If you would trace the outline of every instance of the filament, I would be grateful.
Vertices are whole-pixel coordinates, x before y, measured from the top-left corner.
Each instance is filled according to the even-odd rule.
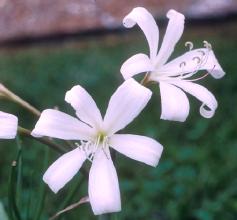
[[[95,140],[96,141],[80,141],[80,145],[79,143],[75,143],[75,144],[81,151],[85,153],[86,158],[91,162],[92,162],[96,152],[101,146],[101,149],[104,153],[105,154],[107,159],[110,159],[109,155],[107,151],[108,146],[108,138],[107,136],[99,135],[98,136]]]

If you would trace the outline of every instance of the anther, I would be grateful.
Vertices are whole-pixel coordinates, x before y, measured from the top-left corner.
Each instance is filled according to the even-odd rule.
[[[202,50],[198,50],[197,52],[201,53],[202,56],[205,56],[205,52]]]
[[[192,58],[193,61],[197,60],[197,62],[198,64],[202,62],[201,61],[200,57],[195,56],[195,57]]]
[[[212,45],[208,42],[207,41],[203,41],[204,45],[204,47],[208,49],[208,50],[212,50]]]
[[[179,64],[180,68],[184,67],[185,65],[186,67],[186,62],[184,61]]]
[[[185,47],[189,47],[189,51],[191,51],[192,50],[194,46],[192,42],[191,41],[187,41],[185,44]]]

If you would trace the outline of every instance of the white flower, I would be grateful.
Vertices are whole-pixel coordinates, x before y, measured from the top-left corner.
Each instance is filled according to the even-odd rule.
[[[123,23],[125,27],[130,28],[134,26],[137,23],[144,33],[149,45],[150,52],[150,56],[140,53],[133,56],[124,63],[121,68],[121,72],[124,78],[127,79],[139,73],[148,72],[147,81],[154,81],[159,83],[162,109],[161,114],[161,119],[179,121],[185,121],[189,113],[189,102],[186,95],[183,91],[189,93],[197,98],[203,103],[200,108],[200,114],[204,117],[209,118],[213,116],[217,107],[217,102],[212,93],[202,86],[192,82],[199,79],[204,78],[207,74],[201,77],[194,79],[189,79],[200,70],[207,70],[209,74],[216,78],[221,78],[225,74],[217,61],[209,43],[204,40],[204,48],[192,50],[193,46],[192,42],[187,42],[185,46],[189,46],[190,51],[185,53],[172,61],[167,62],[183,32],[184,26],[184,16],[174,10],[170,10],[167,14],[169,21],[163,41],[158,53],[159,30],[153,17],[145,8],[138,7],[133,9],[124,19]]]
[[[160,158],[163,148],[158,142],[150,138],[143,136],[127,134],[114,134],[118,131],[122,129],[132,121],[143,109],[151,97],[151,91],[137,83],[134,79],[129,79],[122,84],[115,92],[110,99],[106,113],[103,120],[99,110],[91,96],[79,84],[66,93],[65,99],[75,110],[77,116],[80,120],[59,111],[50,109],[43,111],[40,118],[32,132],[33,136],[47,136],[69,140],[81,140],[81,144],[75,149],[63,155],[50,166],[44,175],[43,179],[56,194],[78,171],[86,159],[91,160],[92,164],[89,174],[89,186],[88,188],[89,198],[93,211],[95,215],[111,212],[116,212],[121,210],[120,194],[117,174],[110,155],[109,146],[117,151],[131,158],[152,166],[156,166]]]
[[[14,139],[16,135],[17,131],[18,119],[17,117],[11,114],[0,111],[0,139]]]

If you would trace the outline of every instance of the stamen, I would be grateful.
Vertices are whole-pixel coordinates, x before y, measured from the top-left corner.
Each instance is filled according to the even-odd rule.
[[[214,66],[210,72],[208,72],[202,76],[201,77],[190,80],[186,80],[189,81],[195,81],[200,80],[206,77],[207,76],[214,70],[215,66],[214,64]]]
[[[202,50],[198,50],[197,52],[201,53],[202,56],[205,56],[205,52]]]
[[[182,61],[184,62],[182,62],[179,64],[180,68],[181,68],[185,66],[186,66],[186,62]]]
[[[192,59],[193,61],[198,60],[196,61],[198,65],[200,62],[201,64],[201,58],[196,56],[197,57],[193,57]]]
[[[208,53],[207,55],[202,57],[203,58],[197,57],[198,56],[192,58],[193,61],[198,60],[196,61],[197,65],[194,67],[194,71],[189,73],[183,74],[184,73],[180,73],[180,77],[178,78],[183,79],[189,78],[191,77],[197,73],[207,61],[207,59]]]
[[[191,41],[187,41],[185,44],[185,47],[189,47],[189,51],[191,51],[192,50],[194,46],[192,42]]]
[[[106,150],[106,149],[108,146],[108,138],[109,137],[105,136],[102,144],[102,149],[108,160],[110,159],[110,158]]]
[[[80,145],[79,143],[75,143],[75,144],[80,150],[84,152],[87,159],[91,162],[93,161],[94,156],[98,149],[99,148],[101,147],[101,151],[102,149],[105,155],[106,155],[107,159],[110,159],[110,157],[107,151],[108,146],[108,137],[103,135],[104,134],[99,134],[95,140],[93,141],[80,141]]]
[[[201,77],[189,80],[185,80],[191,82],[200,80],[204,78],[210,74],[208,72],[202,76]]]
[[[206,47],[209,50],[197,50],[196,56],[193,57],[191,62],[189,59],[190,64],[185,61],[181,62],[179,65],[179,66],[181,69],[181,71],[180,71],[175,74],[169,74],[166,72],[159,76],[160,79],[165,81],[168,80],[172,80],[176,78],[183,80],[192,81],[200,80],[200,79],[204,78],[209,74],[205,74],[204,76],[194,79],[186,80],[189,78],[196,74],[196,73],[202,69],[206,69],[205,66],[208,61],[209,53],[211,49],[211,45],[207,42],[205,41],[204,43]],[[189,68],[194,71],[191,72],[187,72]],[[188,68],[183,68],[188,65],[190,67]],[[214,65],[213,70],[215,67]],[[193,60],[194,63],[192,63]],[[211,71],[208,72],[211,73]]]
[[[203,41],[204,45],[204,47],[208,49],[208,50],[212,50],[212,45],[207,41]]]
[[[184,77],[180,77],[183,79],[191,77],[197,73],[204,65],[205,67],[206,61],[207,63],[209,53],[206,54],[204,51],[200,50],[198,52],[202,54],[202,57],[201,58],[197,56],[193,57],[192,59],[193,61],[197,60],[197,66],[193,68],[196,69],[192,72],[183,76]]]
[[[87,141],[81,141],[80,140],[81,144],[75,143],[75,144],[80,150],[84,152],[87,159],[92,162],[91,157],[92,155],[93,157],[93,152],[92,154],[90,147],[91,149],[91,143],[92,145],[91,141],[85,142]]]

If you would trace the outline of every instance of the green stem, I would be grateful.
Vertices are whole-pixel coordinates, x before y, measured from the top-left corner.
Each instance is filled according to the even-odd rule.
[[[29,176],[28,175],[29,180],[29,184],[28,189],[29,192],[27,200],[26,211],[26,220],[31,220],[30,215],[32,198],[33,180],[32,182],[33,176],[33,172],[32,170]]]
[[[44,206],[45,199],[46,195],[46,189],[45,185],[43,181],[41,181],[40,192],[40,196],[38,204],[38,209],[37,207],[35,218],[33,219],[38,220],[39,220],[41,216]],[[44,171],[46,169],[49,163],[49,150],[47,147],[45,153],[45,158],[43,168]]]
[[[75,184],[74,185],[72,189],[67,195],[67,196],[61,204],[59,208],[59,210],[63,209],[64,208],[70,204],[77,191],[81,186],[83,183],[85,179],[84,178],[82,179],[80,178],[78,182]]]
[[[50,220],[54,220],[56,219],[61,215],[73,209],[77,208],[82,204],[89,202],[89,198],[87,196],[82,198],[78,201],[79,202],[74,203],[62,210],[58,212],[53,216],[50,218],[48,219]]]
[[[47,138],[37,138],[31,135],[31,131],[22,127],[18,126],[18,133],[25,136],[33,139],[48,146],[53,149],[60,153],[66,153],[67,151],[63,148],[49,139]]]
[[[37,116],[38,117],[40,116],[41,112],[30,104],[24,100],[8,89],[4,86],[5,85],[0,84],[1,96],[3,96],[9,100],[10,100],[18,104],[29,111],[33,114]]]
[[[48,138],[38,138],[34,137],[31,135],[31,131],[22,127],[18,126],[18,133],[27,137],[35,140],[46,145],[54,150],[56,150],[58,153],[63,154],[67,152],[67,150],[63,148],[59,145],[54,142]],[[80,170],[80,171],[85,177],[89,177],[87,176],[89,175],[87,170],[83,167]]]
[[[8,200],[9,202],[10,216],[12,220],[16,219],[17,220],[21,220],[20,212],[19,212],[16,201],[16,189],[17,175],[17,167],[19,159],[21,153],[18,149],[18,152],[16,160],[12,162],[10,177],[9,182]]]
[[[16,196],[18,199],[18,204],[20,203],[22,192],[22,147],[21,142],[19,138],[19,136],[17,136],[16,139],[17,146],[18,148],[19,156],[18,160],[17,173],[17,192],[16,190],[17,196]]]

